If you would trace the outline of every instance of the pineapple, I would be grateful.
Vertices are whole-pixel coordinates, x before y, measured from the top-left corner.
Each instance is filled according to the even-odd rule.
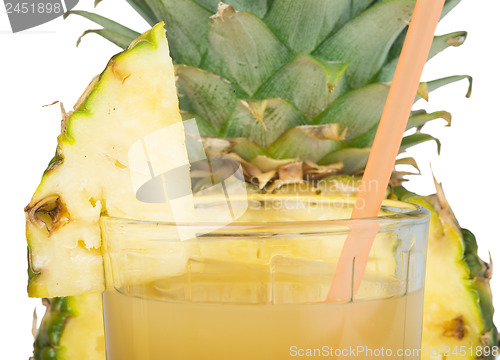
[[[150,204],[146,206],[128,195],[129,188],[127,150],[137,139],[162,127],[195,118],[206,144],[219,144],[222,151],[240,159],[248,185],[258,192],[314,194],[355,195],[370,149],[415,2],[411,0],[233,0],[226,4],[211,0],[129,0],[130,4],[152,25],[165,21],[181,111],[179,115],[172,62],[161,24],[142,35],[106,18],[82,11],[71,11],[103,25],[103,29],[93,31],[127,50],[112,59],[101,76],[93,81],[75,106],[75,111],[65,116],[56,154],[26,210],[29,253],[29,296],[46,298],[47,311],[35,342],[35,359],[105,359],[100,294],[104,290],[99,219],[102,214],[133,218],[166,218]],[[400,186],[402,174],[395,173],[388,197],[420,203],[432,210],[425,298],[423,347],[439,348],[441,357],[447,346],[485,347],[497,344],[497,332],[492,320],[491,295],[489,289],[490,268],[477,257],[477,246],[471,233],[459,227],[438,187],[438,197],[426,199],[408,192]],[[436,118],[451,119],[446,111],[431,113],[415,110],[409,120],[408,128],[417,130],[403,139],[401,151],[425,141],[440,141],[419,129]],[[467,33],[457,32],[435,37],[430,57],[451,46],[460,46]],[[418,96],[426,99],[432,90],[467,77],[453,76],[421,84]],[[449,12],[460,0],[447,1],[444,13]],[[400,163],[413,164],[412,159],[403,159]]]

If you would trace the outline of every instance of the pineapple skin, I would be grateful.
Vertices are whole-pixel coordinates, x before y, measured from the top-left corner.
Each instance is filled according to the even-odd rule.
[[[95,294],[86,294],[78,296],[44,299],[47,310],[43,318],[34,343],[34,354],[32,360],[52,360],[75,359],[106,360],[104,336],[104,328],[102,312],[102,296],[100,292]]]

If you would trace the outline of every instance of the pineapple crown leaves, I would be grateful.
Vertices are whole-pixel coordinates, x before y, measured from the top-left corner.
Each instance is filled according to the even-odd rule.
[[[226,4],[213,0],[126,0],[150,24],[165,21],[172,57],[175,64],[180,108],[184,119],[195,118],[203,136],[242,138],[230,150],[248,161],[259,155],[279,159],[292,159],[313,161],[323,165],[343,161],[345,173],[353,174],[363,169],[380,119],[416,0],[253,0],[229,0]],[[78,10],[67,13],[82,16],[101,25],[103,29],[93,31],[124,48],[139,34],[122,25],[98,15]],[[419,131],[427,122],[441,118],[450,123],[451,115],[443,110],[431,114],[415,110],[409,120],[408,129],[416,129],[417,133],[404,137],[400,151],[426,141],[435,141],[440,149],[439,140]],[[460,31],[435,37],[429,59],[448,48],[459,46],[466,40],[467,32]],[[422,98],[428,101],[429,93],[443,86],[465,79],[469,80],[469,97],[472,83],[470,76],[462,75],[442,78],[421,84],[416,100]],[[346,135],[341,139],[317,138],[332,124],[338,124],[338,130]],[[447,0],[442,17],[461,1]],[[307,131],[310,125],[322,130],[314,134]]]
[[[80,43],[82,38],[89,33],[95,33],[105,38],[119,46],[126,49],[133,40],[140,36],[140,33],[132,30],[114,21],[93,13],[77,10],[65,13],[63,17],[65,19],[71,14],[80,15],[102,26],[104,29],[90,30],[85,31],[77,40],[77,47]]]

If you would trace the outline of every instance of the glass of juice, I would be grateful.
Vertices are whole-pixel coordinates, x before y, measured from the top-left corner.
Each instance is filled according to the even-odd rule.
[[[353,198],[326,196],[262,195],[248,195],[248,208],[236,221],[223,225],[209,222],[180,224],[140,221],[109,217],[101,218],[104,243],[104,256],[107,290],[103,295],[107,360],[241,360],[330,359],[371,359],[376,358],[419,359],[426,250],[429,216],[428,211],[416,205],[394,201],[385,201],[378,218],[362,219],[362,222],[376,223],[378,228],[359,288],[351,285],[350,298],[341,301],[329,299],[328,295],[344,243],[354,223],[349,218],[354,205]],[[220,200],[211,198],[199,204],[216,215],[220,206]],[[193,234],[191,238],[179,236],[180,232]]]

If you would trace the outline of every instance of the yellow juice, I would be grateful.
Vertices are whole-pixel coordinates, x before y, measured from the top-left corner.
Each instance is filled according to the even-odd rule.
[[[170,296],[179,286],[180,281],[162,280],[160,287],[154,283],[105,293],[103,297],[105,318],[106,344],[108,360],[266,360],[305,359],[373,359],[377,358],[406,359],[418,359],[421,333],[422,290],[382,298],[368,299],[335,304],[322,302],[294,304],[252,301],[252,303],[230,303],[235,291],[244,294],[245,288],[235,289],[227,285],[214,283],[200,283],[196,290],[199,294],[189,301]],[[270,289],[270,285],[260,282],[253,284],[248,282],[245,289]],[[170,287],[170,292],[158,291]],[[205,302],[201,293],[205,293]]]
[[[398,215],[396,202],[387,208],[388,213],[379,221],[380,229],[374,240],[359,289],[351,291],[351,300],[343,302],[328,301],[329,291],[349,228],[345,223],[332,224],[323,220],[349,218],[352,204],[341,199],[332,203],[328,209],[311,207],[308,201],[294,201],[285,208],[249,210],[239,222],[217,230],[208,225],[187,227],[198,235],[193,240],[179,241],[178,228],[169,224],[137,222],[109,218],[102,221],[105,247],[104,260],[108,290],[103,297],[107,360],[253,360],[340,359],[344,360],[387,359],[419,360],[428,214],[412,212],[412,216]],[[218,209],[207,207],[207,212],[216,213]],[[313,223],[301,223],[304,219]]]

